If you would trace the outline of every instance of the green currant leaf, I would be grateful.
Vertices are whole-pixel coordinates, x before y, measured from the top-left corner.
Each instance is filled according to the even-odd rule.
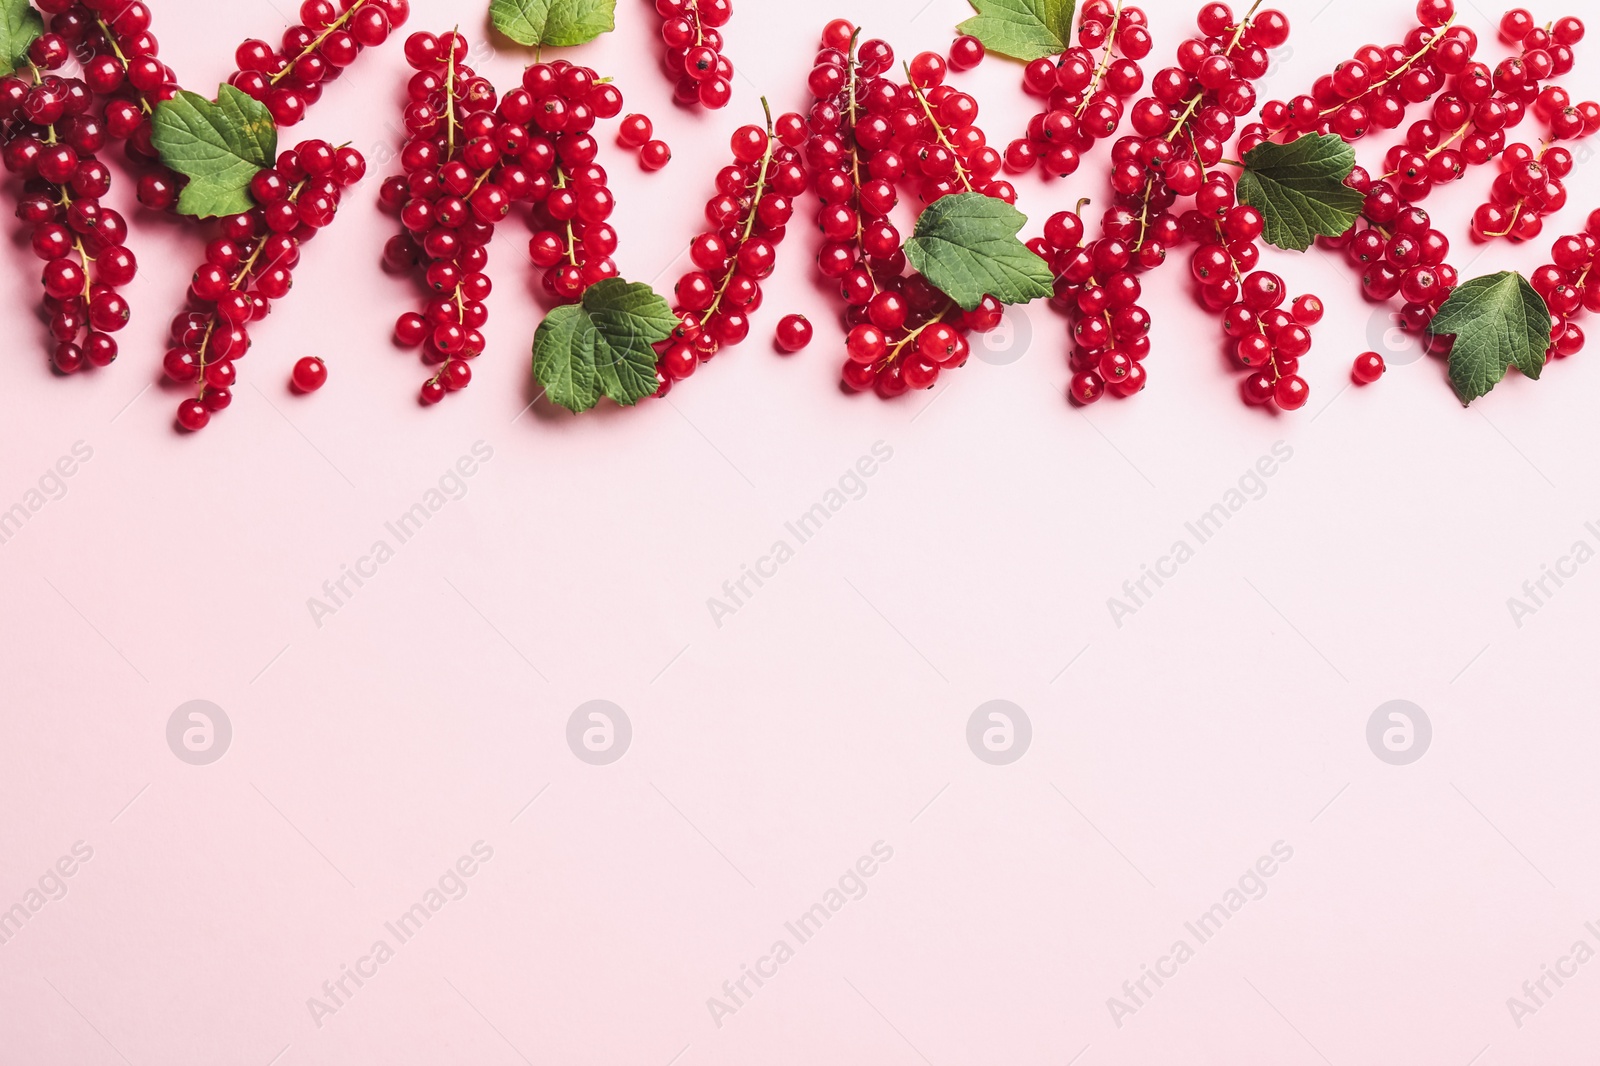
[[[978,14],[959,24],[958,31],[979,38],[987,51],[1024,61],[1030,61],[1059,54],[1071,47],[1075,0],[971,0]]]
[[[1336,236],[1348,230],[1360,215],[1364,196],[1343,184],[1356,162],[1353,148],[1341,138],[1331,134],[1305,134],[1286,144],[1263,142],[1244,156],[1245,167],[1237,182],[1238,201],[1255,207],[1264,215],[1264,240],[1278,248],[1305,251],[1317,235]]]
[[[30,5],[29,0],[0,0],[0,65],[4,65],[0,73],[10,74],[25,60],[30,46],[45,31],[42,15]]]
[[[153,119],[152,139],[164,164],[189,179],[179,195],[178,212],[201,218],[246,212],[256,206],[249,192],[250,182],[258,172],[274,164],[278,133],[267,107],[231,85],[222,85],[215,103],[187,90],[157,106]]]
[[[588,288],[579,304],[558,306],[548,314],[535,333],[533,357],[533,373],[552,401],[576,413],[594,407],[603,395],[626,407],[655,393],[657,356],[653,346],[667,339],[680,322],[668,303],[648,286],[610,277]]]
[[[986,294],[1005,304],[1016,304],[1051,295],[1054,281],[1048,265],[1021,242],[1017,235],[1027,220],[1019,210],[1003,201],[978,193],[947,194],[926,208],[917,220],[913,235],[903,246],[910,264],[967,311],[975,309]]]
[[[1523,276],[1514,272],[1502,272],[1465,281],[1452,292],[1429,326],[1430,334],[1455,337],[1449,356],[1448,372],[1452,384],[1463,405],[1489,392],[1513,364],[1530,379],[1539,379],[1550,342],[1550,314],[1546,303]]]
[[[615,0],[492,0],[490,7],[491,20],[496,30],[516,43],[528,46],[572,46],[586,43],[614,29]]]

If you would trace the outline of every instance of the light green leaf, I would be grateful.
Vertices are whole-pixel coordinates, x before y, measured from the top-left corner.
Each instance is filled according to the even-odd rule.
[[[978,193],[946,195],[927,207],[917,219],[913,235],[903,246],[910,264],[967,311],[975,309],[986,294],[1006,304],[1019,304],[1051,295],[1053,278],[1049,266],[1022,243],[1017,235],[1027,220],[1019,210],[1003,201]]]
[[[1071,47],[1075,0],[971,0],[978,14],[961,23],[957,30],[980,39],[987,51],[1024,61],[1029,61],[1057,55]]]
[[[1364,196],[1344,184],[1355,163],[1355,152],[1345,140],[1332,134],[1305,134],[1284,145],[1266,141],[1252,149],[1244,158],[1245,167],[1237,182],[1238,201],[1256,207],[1265,218],[1264,239],[1278,248],[1305,251],[1317,235],[1336,236],[1347,231],[1360,215]]]
[[[248,189],[254,175],[275,162],[277,139],[275,124],[266,106],[230,85],[222,85],[215,103],[187,90],[157,106],[153,119],[152,139],[165,165],[190,179],[180,193],[178,212],[201,218],[246,212],[255,206]]]
[[[29,0],[0,0],[0,64],[3,68],[0,73],[10,74],[25,60],[30,46],[44,31],[43,17],[30,5]]]
[[[655,393],[657,356],[653,346],[667,339],[680,322],[668,303],[648,286],[610,277],[588,288],[579,304],[559,306],[550,312],[535,332],[533,374],[553,402],[577,413],[594,407],[603,395],[622,405],[628,406]]]
[[[496,30],[517,43],[527,46],[572,46],[586,43],[614,29],[615,0],[492,0],[490,7],[491,20]]]
[[[1430,334],[1455,337],[1448,363],[1450,382],[1464,405],[1492,390],[1513,364],[1531,379],[1539,379],[1550,342],[1551,317],[1545,301],[1519,273],[1502,272],[1465,281],[1455,289],[1429,325]]]

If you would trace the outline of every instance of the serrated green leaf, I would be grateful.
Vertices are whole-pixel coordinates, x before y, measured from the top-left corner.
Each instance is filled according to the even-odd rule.
[[[277,135],[275,125],[267,107],[231,85],[222,85],[215,103],[187,90],[157,106],[153,119],[152,140],[166,166],[188,178],[178,200],[178,212],[201,218],[245,212],[255,206],[248,189],[254,175],[275,162]]]
[[[4,66],[0,74],[8,74],[14,71],[26,58],[30,45],[45,31],[42,16],[30,5],[29,0],[0,0],[0,66]]]
[[[1347,231],[1360,215],[1364,196],[1343,184],[1356,162],[1353,148],[1341,138],[1331,134],[1305,134],[1286,144],[1263,142],[1244,156],[1245,168],[1237,182],[1238,201],[1258,208],[1265,220],[1263,239],[1276,247],[1299,251],[1307,249],[1317,235],[1336,236]]]
[[[978,13],[960,24],[957,30],[980,39],[987,51],[1024,61],[1030,61],[1059,54],[1071,47],[1075,0],[971,0]]]
[[[1006,304],[1016,304],[1051,295],[1053,278],[1048,266],[1017,238],[1027,219],[1019,210],[1003,201],[976,192],[944,196],[921,212],[912,235],[903,248],[911,265],[965,310],[974,310],[986,294]]]
[[[594,407],[603,395],[622,405],[631,405],[655,392],[657,356],[653,346],[667,338],[680,322],[668,303],[648,286],[610,277],[588,288],[579,304],[564,305],[551,311],[535,332],[533,374],[553,402],[577,413]]]
[[[1531,379],[1539,379],[1550,342],[1551,319],[1547,304],[1523,276],[1515,272],[1502,272],[1465,281],[1452,292],[1429,326],[1430,334],[1455,337],[1449,356],[1449,376],[1456,393],[1464,405],[1492,390],[1513,364]]]
[[[615,0],[492,0],[490,7],[491,20],[496,30],[517,43],[527,46],[572,46],[586,43],[614,29]]]

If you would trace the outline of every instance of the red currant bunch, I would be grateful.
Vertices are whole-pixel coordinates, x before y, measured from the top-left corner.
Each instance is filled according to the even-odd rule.
[[[1532,30],[1522,38],[1522,55],[1503,60],[1493,69],[1474,61],[1450,79],[1449,89],[1434,100],[1431,117],[1411,123],[1402,142],[1390,147],[1384,158],[1383,182],[1392,182],[1399,196],[1412,204],[1424,199],[1435,186],[1459,179],[1468,168],[1484,164],[1506,150],[1507,132],[1519,125],[1536,106],[1546,80],[1571,64],[1570,48],[1558,63],[1548,34],[1543,30]]]
[[[172,321],[164,369],[169,380],[197,387],[195,395],[179,404],[176,421],[184,430],[195,431],[208,424],[212,414],[229,407],[237,374],[236,364],[250,348],[249,324],[270,314],[272,303],[288,294],[304,243],[332,223],[345,190],[365,176],[366,164],[361,154],[348,146],[336,148],[321,140],[308,140],[281,154],[273,167],[258,172],[251,181],[250,194],[256,206],[246,212],[221,218],[216,236],[206,245],[205,262],[196,270],[188,294],[189,307]]]
[[[466,64],[469,43],[457,32],[441,34],[415,33],[407,40],[405,52],[412,68],[403,120],[407,134],[399,154],[402,173],[386,180],[380,192],[380,205],[399,215],[403,231],[387,243],[384,264],[394,270],[418,270],[429,297],[422,311],[405,312],[396,322],[395,338],[403,346],[420,348],[423,361],[436,369],[421,388],[420,401],[430,405],[471,383],[471,362],[485,350],[486,298],[493,286],[486,272],[488,247],[497,226],[517,204],[573,194],[557,184],[558,151],[545,126],[572,122],[567,100],[553,90],[563,74],[541,66],[525,73],[524,84],[499,98],[492,85]],[[596,115],[586,103],[578,120],[592,127]],[[583,74],[593,91],[593,72]]]
[[[1014,204],[1017,195],[1010,183],[998,177],[1004,163],[998,151],[988,146],[986,134],[976,124],[979,108],[973,97],[943,83],[947,68],[944,60],[933,52],[918,53],[907,67],[908,83],[900,88],[897,109],[890,118],[894,131],[889,146],[907,161],[907,181],[912,180],[924,205],[951,193],[978,192]]]
[[[1028,93],[1045,98],[1044,108],[1030,119],[1025,136],[1011,142],[1005,152],[1005,167],[1012,174],[1027,171],[1037,164],[1049,177],[1073,174],[1096,141],[1110,136],[1121,122],[1126,101],[1143,87],[1144,77],[1138,62],[1150,54],[1152,42],[1144,12],[1139,8],[1112,4],[1111,0],[1091,0],[1079,9],[1078,44],[1056,57],[1036,60],[1025,67],[1024,88]]]
[[[559,302],[576,302],[591,285],[618,274],[613,257],[619,235],[609,221],[615,203],[605,169],[596,162],[598,143],[592,132],[597,119],[616,117],[624,102],[614,83],[600,80],[594,70],[559,60],[530,66],[523,73],[523,89],[535,100],[531,136],[520,158],[530,171],[546,176],[533,188],[529,255],[534,265],[542,270],[544,291]]]
[[[966,333],[993,330],[1001,321],[1001,305],[990,296],[966,312],[919,273],[908,273],[901,235],[891,218],[901,183],[913,185],[924,205],[956,192],[975,192],[1012,202],[1016,191],[998,176],[1002,161],[975,123],[979,108],[973,98],[943,83],[948,67],[941,55],[921,52],[906,67],[906,85],[885,77],[895,61],[891,46],[878,39],[859,40],[855,27],[843,19],[828,23],[808,83],[815,99],[807,119],[806,158],[820,205],[816,218],[824,239],[818,254],[818,272],[837,283],[846,306],[847,358],[841,373],[845,386],[855,391],[873,390],[884,399],[932,386],[943,371],[963,366],[970,353]]]
[[[680,105],[691,106],[697,104],[713,109],[725,107],[731,99],[733,66],[724,54],[721,28],[731,19],[732,7],[730,0],[655,0],[655,10],[662,20],[660,34],[665,47],[663,62],[666,74],[675,81],[674,98]]]
[[[307,109],[320,98],[325,84],[339,77],[365,48],[381,45],[410,15],[410,0],[302,0],[298,22],[285,30],[278,48],[260,39],[245,40],[235,51],[236,70],[228,82],[255,99],[265,103],[278,127],[292,126],[302,120]]]
[[[74,373],[87,363],[104,367],[116,358],[119,347],[112,336],[129,322],[130,306],[119,290],[136,276],[136,258],[125,246],[129,228],[121,214],[101,202],[111,186],[111,171],[94,154],[104,145],[104,131],[90,112],[93,96],[84,81],[45,72],[63,66],[68,54],[60,39],[46,35],[35,40],[30,51],[29,79],[15,74],[0,79],[0,119],[4,168],[23,179],[15,215],[31,228],[31,248],[43,263],[44,309],[54,344],[53,363],[59,372]]]
[[[1067,393],[1073,403],[1083,405],[1095,402],[1105,393],[1124,398],[1139,392],[1147,382],[1143,361],[1150,351],[1148,312],[1139,304],[1141,288],[1127,243],[1117,238],[1102,238],[1084,245],[1085,227],[1077,211],[1060,211],[1046,220],[1043,235],[1028,242],[1030,249],[1046,261],[1056,279],[1050,305],[1069,319],[1072,344],[1067,361],[1072,374]]]
[[[795,199],[806,191],[807,183],[801,152],[806,136],[805,120],[792,112],[763,127],[748,124],[731,135],[732,162],[717,174],[714,193],[705,204],[705,229],[690,243],[692,269],[681,276],[674,289],[680,324],[670,339],[658,346],[659,396],[723,348],[741,343],[750,331],[749,317],[762,305],[763,283],[775,269],[777,251],[793,214]]]
[[[1590,281],[1600,247],[1600,209],[1589,215],[1582,233],[1559,237],[1552,246],[1551,261],[1530,273],[1530,283],[1545,301],[1552,315],[1551,343],[1545,359],[1563,358],[1577,353],[1583,346],[1586,337],[1574,319],[1584,312],[1600,312],[1600,285]]]
[[[1267,134],[1287,141],[1303,133],[1333,133],[1352,143],[1370,132],[1398,128],[1410,106],[1429,100],[1441,91],[1450,77],[1461,74],[1470,65],[1478,43],[1476,35],[1467,27],[1454,24],[1455,11],[1452,0],[1418,0],[1415,25],[1402,42],[1384,47],[1372,43],[1361,46],[1354,55],[1314,82],[1311,93],[1288,100],[1271,100],[1262,105],[1261,122]],[[1247,151],[1253,144],[1245,143],[1240,150]]]
[[[1368,300],[1380,303],[1399,298],[1403,301],[1398,320],[1407,331],[1421,335],[1460,280],[1456,269],[1446,261],[1451,244],[1445,234],[1432,226],[1428,211],[1403,199],[1389,181],[1371,179],[1361,167],[1355,167],[1345,184],[1364,194],[1363,215],[1352,229],[1340,237],[1318,239],[1325,248],[1342,248],[1350,264],[1361,273],[1361,291]]]
[[[151,12],[141,0],[40,0],[39,7],[51,16],[51,32],[35,43],[48,42],[52,35],[79,57],[83,80],[91,92],[105,100],[102,116],[86,115],[80,121],[97,126],[99,137],[125,142],[125,152],[138,171],[137,198],[145,207],[168,211],[176,204],[181,178],[161,164],[151,140],[154,106],[178,93],[174,72],[158,58],[159,45],[151,30]]]
[[[1499,159],[1501,172],[1492,183],[1488,201],[1478,207],[1472,217],[1471,232],[1473,239],[1481,242],[1504,236],[1517,244],[1532,239],[1542,232],[1544,215],[1561,209],[1568,199],[1563,180],[1571,172],[1574,162],[1571,152],[1559,145],[1547,144],[1537,152],[1527,144],[1519,143],[1507,147]]]

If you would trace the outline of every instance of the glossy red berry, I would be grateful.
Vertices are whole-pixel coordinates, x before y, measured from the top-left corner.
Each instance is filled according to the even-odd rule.
[[[327,369],[325,364],[319,357],[307,356],[297,361],[292,370],[292,385],[298,392],[309,393],[320,389],[327,379]]]
[[[785,353],[797,352],[808,346],[813,336],[813,327],[803,315],[792,314],[780,319],[776,329],[775,340],[778,348]]]
[[[1357,384],[1368,384],[1376,381],[1386,371],[1386,363],[1379,353],[1368,351],[1356,357],[1352,371],[1352,377]]]

